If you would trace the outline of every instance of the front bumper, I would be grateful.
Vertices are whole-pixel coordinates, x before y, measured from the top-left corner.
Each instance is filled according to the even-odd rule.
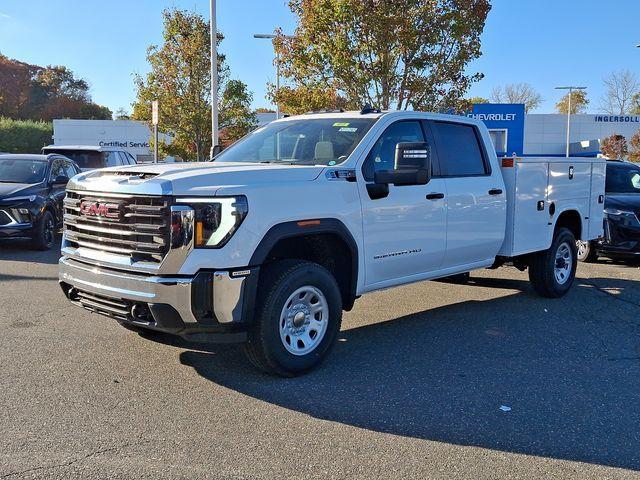
[[[243,341],[246,337],[246,320],[252,318],[253,301],[257,279],[257,269],[245,269],[241,271],[203,271],[192,277],[147,275],[99,267],[67,257],[62,257],[59,262],[59,282],[66,296],[75,304],[94,312],[114,318],[122,323],[182,336],[190,340],[215,341]]]

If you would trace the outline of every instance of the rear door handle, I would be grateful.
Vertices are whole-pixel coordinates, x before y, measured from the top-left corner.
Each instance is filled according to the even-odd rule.
[[[499,195],[503,193],[502,189],[492,189],[488,191],[489,196],[490,195]]]
[[[431,200],[443,199],[445,197],[444,193],[431,193],[426,195],[426,199]]]

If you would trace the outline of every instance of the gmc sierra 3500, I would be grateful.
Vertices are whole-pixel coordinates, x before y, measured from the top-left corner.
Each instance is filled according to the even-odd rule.
[[[381,112],[369,109],[361,112],[327,112],[284,118],[259,128],[217,156],[213,162],[121,167],[83,173],[70,180],[65,201],[64,232],[59,282],[66,296],[77,305],[113,318],[129,329],[167,332],[200,341],[245,341],[249,359],[263,370],[289,377],[313,368],[325,357],[338,337],[343,310],[350,310],[358,297],[370,291],[507,264],[527,270],[535,291],[546,297],[561,297],[575,281],[577,239],[589,241],[602,236],[605,163],[597,159],[561,158],[497,158],[485,124],[466,117],[413,112]]]

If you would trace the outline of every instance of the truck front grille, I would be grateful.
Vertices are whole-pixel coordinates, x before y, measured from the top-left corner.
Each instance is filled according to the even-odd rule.
[[[170,244],[170,201],[167,197],[92,193],[68,191],[64,203],[64,236],[70,247],[84,248],[130,257],[132,261],[143,262],[160,263],[168,252]]]

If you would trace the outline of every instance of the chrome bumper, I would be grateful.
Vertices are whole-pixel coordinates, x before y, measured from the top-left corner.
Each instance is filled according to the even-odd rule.
[[[216,325],[233,324],[242,322],[243,305],[245,290],[246,276],[242,276],[225,271],[213,271],[211,285],[213,289],[210,295],[213,303],[212,308],[216,320],[204,323],[194,315],[192,306],[195,277],[186,277],[154,276],[113,270],[84,263],[68,257],[62,257],[59,261],[59,280],[63,288],[73,287],[81,292],[88,292],[109,299],[127,302],[127,304],[139,303],[147,305],[167,305],[175,309],[183,323],[185,329],[190,331],[209,328]]]

